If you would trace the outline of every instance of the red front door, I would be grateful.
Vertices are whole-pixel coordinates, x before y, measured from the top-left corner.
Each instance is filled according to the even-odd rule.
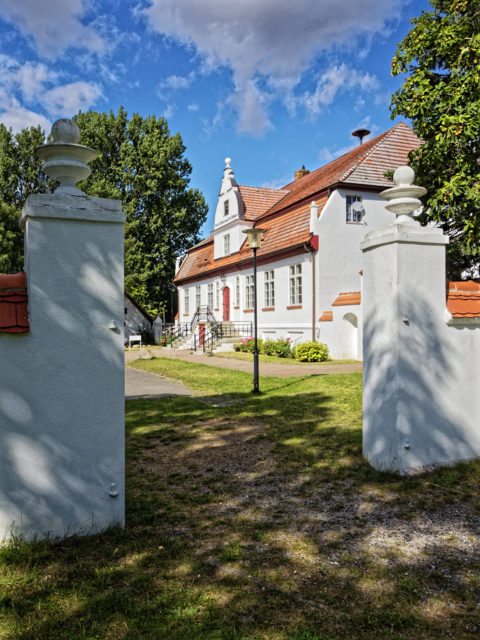
[[[230,290],[228,287],[224,287],[223,292],[223,321],[229,321],[230,319]]]
[[[199,346],[203,346],[205,338],[205,325],[201,324],[199,324]]]

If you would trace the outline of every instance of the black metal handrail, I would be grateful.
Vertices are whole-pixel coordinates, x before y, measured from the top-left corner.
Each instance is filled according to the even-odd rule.
[[[186,323],[181,323],[175,326],[162,331],[160,338],[160,344],[164,344],[165,346],[168,344],[172,345],[174,341],[179,340],[177,339],[187,337],[192,333],[193,323],[185,322]]]
[[[187,322],[181,323],[162,332],[160,339],[161,344],[172,346],[175,341],[181,338],[187,338],[193,334],[193,351],[202,348],[204,352],[208,351],[212,352],[216,343],[221,341],[226,338],[235,338],[252,337],[253,334],[252,323],[247,321],[240,321],[236,322],[230,321],[221,322],[216,320],[215,316],[207,306],[197,308],[191,322]],[[205,326],[203,334],[201,338],[197,334],[196,328],[198,323],[203,321],[208,322],[208,326]]]

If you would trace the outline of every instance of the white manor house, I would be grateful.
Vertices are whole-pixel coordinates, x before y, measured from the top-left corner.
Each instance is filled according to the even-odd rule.
[[[280,189],[272,189],[238,185],[227,158],[215,214],[214,230],[210,236],[193,247],[184,258],[178,261],[175,281],[179,295],[178,326],[190,326],[195,331],[196,310],[208,307],[210,319],[249,326],[253,319],[253,252],[248,246],[244,229],[254,227],[265,229],[261,246],[257,253],[257,287],[258,337],[265,339],[290,338],[295,343],[312,340],[327,343],[332,358],[362,359],[362,256],[360,245],[366,233],[393,223],[395,216],[385,209],[385,203],[377,194],[393,185],[384,172],[408,164],[408,152],[419,146],[420,141],[407,124],[401,123],[311,173],[303,168],[295,172],[295,180]],[[200,327],[200,340],[205,329]]]

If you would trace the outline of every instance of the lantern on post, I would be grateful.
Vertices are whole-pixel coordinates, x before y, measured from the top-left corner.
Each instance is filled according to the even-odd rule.
[[[266,229],[260,228],[249,228],[242,231],[247,235],[248,246],[253,250],[254,302],[254,368],[253,393],[259,393],[259,377],[258,354],[257,329],[257,264],[256,257],[257,251],[260,247],[263,234],[266,232]]]

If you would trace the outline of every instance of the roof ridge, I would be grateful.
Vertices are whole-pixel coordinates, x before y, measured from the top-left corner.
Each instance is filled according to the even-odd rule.
[[[375,151],[376,151],[382,143],[395,131],[397,127],[404,123],[397,123],[387,131],[382,133],[378,137],[379,139],[377,143],[371,146],[371,148],[363,155],[359,161],[348,169],[344,174],[339,177],[339,182],[343,182],[350,175]],[[376,139],[374,138],[369,142],[372,142]]]
[[[241,187],[249,188],[253,189],[269,191],[279,193],[290,193],[290,191],[289,190],[272,188],[268,187],[263,187],[248,185],[239,184],[236,186]]]

